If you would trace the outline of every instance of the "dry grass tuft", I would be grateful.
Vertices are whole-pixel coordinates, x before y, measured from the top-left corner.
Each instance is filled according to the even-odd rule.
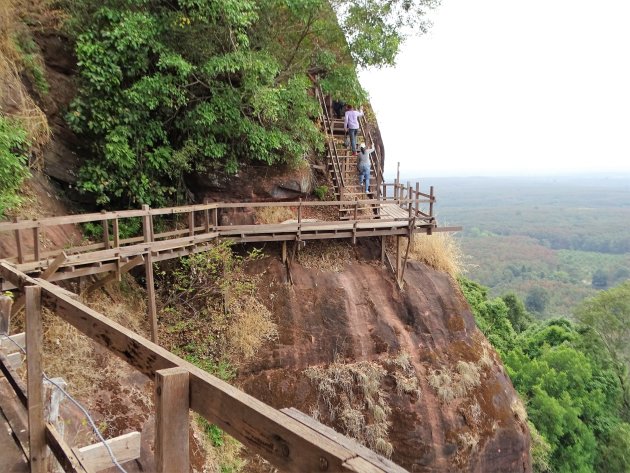
[[[353,247],[350,243],[341,241],[308,241],[305,247],[301,249],[297,254],[297,262],[308,269],[317,269],[323,271],[340,272],[344,270],[345,266],[355,261],[355,251]]]
[[[316,385],[318,396],[318,404],[311,409],[311,415],[317,418],[322,418],[322,414],[326,413],[329,421],[336,424],[346,434],[372,449],[386,456],[391,456],[394,448],[388,440],[388,433],[390,425],[388,418],[391,412],[391,408],[387,402],[387,396],[381,386],[386,370],[377,363],[365,361],[347,364],[337,361],[326,367],[309,367],[304,373]]]
[[[229,326],[227,339],[229,343],[231,356],[235,359],[249,359],[254,356],[258,349],[264,342],[274,340],[278,337],[277,327],[273,320],[271,312],[252,294],[248,294],[234,301],[230,305],[230,309],[238,323],[234,323]]]
[[[512,401],[510,405],[511,409],[515,416],[521,423],[525,423],[527,420],[527,412],[524,404],[522,400],[517,395]]]
[[[419,381],[412,365],[410,355],[406,352],[400,352],[396,357],[388,359],[384,361],[394,370],[391,374],[395,381],[397,394],[400,395],[407,394],[420,396],[421,392],[419,385]]]
[[[274,224],[281,223],[287,220],[292,220],[297,218],[296,213],[289,207],[262,207],[257,209],[255,215],[256,223],[261,224]]]
[[[436,390],[439,398],[444,402],[448,403],[455,399],[464,397],[474,388],[481,384],[481,368],[474,363],[470,362],[459,361],[454,372],[448,368],[444,368],[440,370],[432,370],[428,377],[429,384]]]
[[[86,396],[93,392],[94,388],[102,378],[102,374],[96,359],[94,349],[94,342],[44,307],[43,311],[44,339],[43,360],[44,370],[49,377],[62,377],[68,384],[68,390],[73,394],[80,397]]]
[[[445,272],[454,278],[461,274],[465,273],[464,255],[459,245],[452,234],[448,233],[436,233],[432,235],[414,235],[409,254],[410,259],[422,262],[439,271]],[[407,242],[404,238],[403,248],[406,248]]]

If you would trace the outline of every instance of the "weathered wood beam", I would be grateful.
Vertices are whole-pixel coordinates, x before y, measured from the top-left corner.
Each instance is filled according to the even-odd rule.
[[[119,464],[140,458],[141,448],[141,434],[138,432],[131,432],[105,441]],[[115,466],[107,449],[101,441],[78,449],[72,449],[84,467],[89,471],[96,472]],[[171,470],[174,471],[189,471],[187,470]],[[186,437],[187,442],[189,437]]]
[[[41,304],[42,300],[42,288],[38,286],[27,286],[25,290],[26,300],[26,349],[28,354],[27,359],[27,399],[29,442],[29,461],[31,473],[45,473],[46,467],[46,427],[44,417],[42,354],[43,336]]]
[[[190,470],[189,444],[189,400],[190,396],[189,379],[189,374],[186,369],[179,367],[164,369],[156,371],[155,389],[156,409],[156,424],[155,457],[157,473],[186,472]]]

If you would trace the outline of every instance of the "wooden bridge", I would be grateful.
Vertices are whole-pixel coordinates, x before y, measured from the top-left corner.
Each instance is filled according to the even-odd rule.
[[[187,472],[189,468],[188,437],[188,417],[190,409],[219,427],[283,471],[300,472],[330,471],[355,472],[404,472],[400,467],[294,409],[276,410],[165,350],[157,344],[157,316],[153,275],[153,263],[206,251],[222,239],[238,243],[277,242],[281,247],[289,282],[291,262],[299,248],[309,240],[376,238],[380,240],[382,262],[388,263],[400,283],[414,235],[460,230],[456,227],[439,227],[434,216],[435,191],[421,192],[419,184],[384,183],[381,152],[372,156],[372,186],[368,195],[360,192],[356,177],[356,158],[342,149],[343,125],[330,117],[321,92],[316,93],[322,105],[321,123],[326,134],[329,172],[334,186],[336,201],[256,202],[230,203],[207,202],[202,204],[155,209],[144,206],[140,209],[54,217],[0,223],[0,235],[14,239],[15,254],[0,255],[0,291],[12,290],[16,301],[0,310],[0,392],[0,425],[4,415],[10,424],[20,452],[29,462],[13,471],[44,472],[48,448],[66,472],[87,472],[99,470],[85,449],[71,449],[56,429],[43,415],[41,349],[43,337],[41,312],[44,307],[154,381],[156,397],[156,430],[155,449],[156,467],[159,472]],[[145,267],[152,342],[143,338],[79,302],[76,295],[52,283],[73,278],[89,279],[88,292],[114,281],[138,265]],[[290,207],[296,219],[274,224],[229,225],[222,217],[231,212],[265,207]],[[55,227],[71,229],[87,222],[102,229],[101,240],[64,247],[51,247],[45,234]],[[11,345],[20,346],[27,354],[27,384],[15,373],[15,351],[6,351]],[[11,317],[25,307],[26,334],[11,334]],[[121,236],[121,224],[141,220],[141,229],[134,235]],[[317,211],[331,206],[340,210],[337,220],[317,219]],[[385,240],[388,236],[396,239],[394,263],[386,252]],[[363,121],[361,138],[373,142]],[[401,236],[409,239],[406,253],[401,247]],[[95,456],[104,456],[103,445],[94,448]],[[4,448],[0,453],[0,466],[9,454]],[[117,439],[110,439],[111,449],[115,449]],[[9,409],[7,396],[14,400]],[[108,458],[101,466],[113,464]]]

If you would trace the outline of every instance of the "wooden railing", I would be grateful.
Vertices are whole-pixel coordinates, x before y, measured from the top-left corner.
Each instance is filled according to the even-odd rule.
[[[432,189],[430,195],[396,183],[382,183],[382,197],[378,199],[337,201],[259,202],[231,203],[211,203],[154,209],[145,206],[138,210],[126,210],[42,218],[34,220],[23,220],[11,222],[0,222],[0,234],[4,233],[13,234],[17,254],[0,256],[19,265],[47,261],[64,251],[68,256],[68,261],[72,262],[72,256],[96,251],[109,250],[113,258],[122,249],[129,247],[126,257],[145,252],[151,243],[153,248],[164,249],[170,244],[194,242],[195,238],[204,237],[215,238],[236,228],[232,225],[220,225],[219,217],[223,211],[230,209],[247,209],[269,207],[285,207],[294,208],[297,214],[297,222],[303,229],[313,224],[303,224],[303,209],[310,208],[345,205],[350,207],[360,205],[389,205],[394,204],[404,208],[413,207],[416,215],[433,220],[433,204],[435,200]],[[90,223],[98,225],[102,228],[102,240],[98,242],[44,251],[41,247],[41,241],[46,239],[46,230],[52,227],[81,224]],[[122,238],[120,228],[123,219],[141,218],[142,222],[141,234]],[[169,225],[175,228],[156,230],[154,217],[162,217],[161,226]],[[325,222],[330,225],[344,225],[349,222],[337,220]],[[263,231],[267,226],[263,224],[238,227],[258,228]],[[39,268],[36,264],[23,267],[33,271]],[[388,196],[387,192],[389,188],[394,188],[394,196]],[[425,212],[421,208],[421,204],[428,204]],[[385,218],[379,222],[387,222]],[[184,217],[179,221],[178,216]],[[375,216],[366,216],[371,219]]]
[[[321,88],[317,83],[313,86],[320,105],[320,115],[323,122],[323,127],[325,132],[329,154],[333,168],[333,177],[339,190],[340,200],[343,200],[343,197],[345,185],[344,173],[342,171],[342,165],[340,161],[336,143],[334,136],[333,120],[331,118]]]
[[[34,357],[27,356],[28,389],[21,385],[16,392],[22,392],[28,412],[31,467],[38,462],[38,472],[47,444],[57,455],[59,438],[49,434],[42,415],[40,393],[42,379],[41,360],[37,354],[42,344],[42,307],[46,307],[95,342],[101,345],[155,382],[156,404],[156,430],[155,451],[157,472],[162,473],[188,470],[189,410],[193,411],[240,441],[251,451],[259,454],[281,471],[294,472],[405,472],[402,468],[294,410],[278,411],[191,364],[79,302],[58,287],[44,284],[24,274],[5,262],[0,262],[0,278],[8,280],[21,291],[26,300],[27,340]],[[67,471],[84,471],[66,444],[61,441],[61,452],[57,457]]]

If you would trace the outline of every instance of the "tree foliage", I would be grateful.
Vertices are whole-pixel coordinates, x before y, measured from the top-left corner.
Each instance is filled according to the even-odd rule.
[[[184,0],[176,2],[137,0],[81,0],[67,3],[72,15],[70,30],[75,34],[80,86],[67,116],[70,126],[91,144],[91,159],[81,168],[79,184],[83,191],[93,194],[98,204],[106,205],[113,201],[119,205],[164,204],[186,194],[185,179],[189,173],[236,173],[240,166],[252,164],[296,164],[324,144],[314,122],[319,107],[310,93],[312,77],[318,76],[325,91],[348,102],[361,103],[367,98],[357,79],[355,66],[392,64],[407,27],[423,25],[422,18],[431,1],[372,0],[368,2],[344,0],[236,0],[221,2],[210,0]]]
[[[630,410],[624,396],[627,374],[618,372],[617,355],[611,353],[608,348],[620,341],[615,338],[606,339],[593,327],[610,324],[611,336],[620,330],[619,317],[623,313],[627,288],[623,285],[584,304],[579,315],[581,321],[588,322],[590,326],[578,325],[566,319],[557,319],[540,322],[527,320],[517,334],[512,330],[511,321],[523,322],[522,302],[510,295],[501,298],[505,311],[493,300],[487,300],[487,288],[461,278],[460,284],[475,316],[478,325],[499,352],[517,391],[525,399],[533,437],[532,451],[535,471],[574,472],[591,472],[628,471],[630,444],[627,419]],[[505,319],[496,315],[505,312]],[[612,322],[606,317],[617,317]],[[520,315],[514,318],[514,309]]]
[[[278,81],[280,65],[267,51],[251,49],[248,32],[256,20],[256,3],[249,1],[216,2],[209,0],[192,0],[173,3],[138,0],[81,1],[76,47],[80,76],[79,92],[68,115],[69,124],[92,143],[93,158],[81,169],[80,184],[83,190],[92,193],[101,205],[114,200],[126,205],[163,204],[184,192],[184,177],[189,171],[212,173],[220,170],[235,173],[243,163],[296,163],[322,142],[312,119],[317,115],[317,105],[309,94],[310,83],[304,72]]]

